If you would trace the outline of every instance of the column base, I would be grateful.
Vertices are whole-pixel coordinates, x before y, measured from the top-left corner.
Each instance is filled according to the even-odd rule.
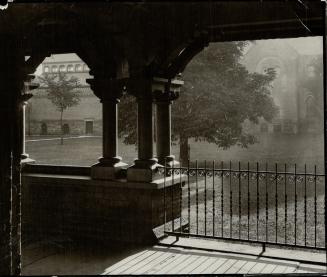
[[[178,167],[176,168],[180,167],[180,163],[176,160],[175,161],[175,156],[173,155],[169,155],[171,156],[167,156],[163,159],[159,159],[159,164],[163,165],[163,166],[172,168],[173,167]]]
[[[163,167],[162,165],[158,164],[157,159],[149,159],[147,160],[136,160],[134,161],[134,165],[128,168],[127,171],[127,179],[128,181],[141,182],[150,182],[154,180],[162,178],[158,172],[157,171],[158,167]]]
[[[23,154],[21,154],[21,164],[34,163],[35,163],[35,160],[30,158],[29,159],[29,155],[25,153]]]
[[[119,157],[114,157],[110,159],[101,158],[99,159],[99,163],[92,165],[91,170],[91,178],[93,179],[108,180],[114,180],[119,178],[122,177],[121,174],[122,169],[126,169],[128,165],[128,164],[121,162],[121,158]]]

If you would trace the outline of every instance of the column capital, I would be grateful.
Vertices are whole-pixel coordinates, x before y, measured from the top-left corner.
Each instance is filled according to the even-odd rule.
[[[24,79],[24,87],[20,96],[18,100],[21,104],[26,105],[28,100],[32,98],[33,96],[33,94],[29,92],[36,89],[41,85],[38,82],[34,81],[35,77],[35,75],[33,74],[27,74]]]
[[[110,79],[110,77],[96,77],[91,79],[87,79],[86,81],[90,86],[93,91],[93,93],[102,101],[100,102],[111,101],[119,102],[119,100],[123,94],[123,89],[126,83],[126,79]]]
[[[170,103],[175,100],[179,97],[179,91],[163,91],[157,90],[155,91],[154,92],[154,96],[156,103]]]
[[[139,99],[149,100],[171,101],[177,99],[181,87],[184,83],[182,80],[174,79],[173,80],[155,77],[149,79],[145,78],[144,79],[140,78],[139,79],[133,78],[129,79],[127,85],[127,89],[129,93],[133,95]]]
[[[33,96],[33,94],[29,93],[24,93],[19,97],[19,101],[22,105],[26,105],[29,99],[31,99]]]
[[[147,100],[151,101],[153,100],[152,87],[152,81],[151,79],[141,78],[129,78],[127,84],[127,89],[128,93],[134,96],[139,100]]]

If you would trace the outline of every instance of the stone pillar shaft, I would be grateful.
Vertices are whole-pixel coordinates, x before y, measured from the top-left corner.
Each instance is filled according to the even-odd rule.
[[[159,165],[154,157],[153,145],[154,141],[154,128],[153,103],[152,80],[146,79],[135,79],[130,81],[128,90],[137,98],[137,126],[138,158],[134,161],[134,165],[127,170],[127,177],[128,181],[145,182],[150,182],[157,178],[155,173],[156,169]]]
[[[34,160],[30,159],[29,156],[26,152],[25,129],[26,131],[26,107],[28,103],[28,100],[33,96],[30,92],[29,94],[28,92],[39,87],[39,83],[27,83],[29,84],[25,84],[25,89],[24,93],[20,96],[20,102],[19,109],[20,119],[19,117],[20,123],[19,121],[20,127],[20,133],[21,143],[20,147],[21,147],[20,151],[21,157],[21,162],[22,164],[34,162]],[[32,75],[27,75],[27,80],[33,79],[35,77]]]
[[[26,158],[29,156],[26,153],[25,136],[26,126],[25,122],[26,118],[25,116],[26,110],[26,102],[23,102],[22,105],[22,112],[21,110],[22,116],[22,126],[21,130],[22,134],[21,136],[22,142],[22,159]]]
[[[117,101],[112,99],[113,100],[102,100],[102,110],[103,132],[103,160],[109,160],[117,156],[118,152],[118,108]]]
[[[156,107],[157,115],[156,119],[157,125],[157,137],[157,155],[160,165],[171,166],[179,164],[171,153],[171,111],[172,101],[177,99],[179,95],[180,88],[184,81],[178,80],[169,80],[157,78],[156,77],[154,85],[156,89],[154,92],[154,96],[156,101]]]
[[[140,98],[138,101],[138,138],[138,160],[149,160],[153,159],[153,104],[151,99]]]
[[[122,84],[119,80],[102,77],[100,78],[90,79],[86,81],[90,84],[95,95],[101,99],[102,106],[103,138],[103,156],[99,159],[99,163],[92,166],[91,171],[91,177],[94,179],[99,179],[112,180],[120,177],[121,169],[127,166],[127,164],[121,162],[121,157],[118,156],[118,107],[119,99],[122,94]]]
[[[157,155],[158,159],[161,164],[165,163],[165,158],[169,157],[171,154],[171,103],[167,101],[168,102],[161,102],[157,103],[157,121],[156,119],[157,125],[156,124],[157,133],[156,140],[157,151]]]

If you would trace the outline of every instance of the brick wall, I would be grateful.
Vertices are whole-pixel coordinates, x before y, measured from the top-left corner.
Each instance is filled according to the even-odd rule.
[[[41,126],[44,122],[47,126],[47,135],[61,135],[60,122],[59,120],[44,120],[42,121],[35,121],[27,122],[26,129],[26,135],[41,135],[42,133]],[[70,135],[85,135],[86,133],[85,121],[83,120],[63,120],[63,124],[67,124],[69,125]],[[93,121],[93,135],[101,135],[102,133],[102,120],[97,120]]]
[[[138,183],[99,181],[92,180],[87,176],[75,178],[70,176],[51,177],[46,174],[29,174],[23,177],[23,235],[31,234],[43,236],[60,236],[78,239],[91,239],[103,241],[108,241],[142,243],[150,243],[156,240],[152,228],[164,224],[164,188],[155,188],[155,185]],[[179,215],[179,195],[180,185],[176,184],[172,187],[166,187],[166,194],[170,196],[173,188],[173,207],[176,215]],[[172,198],[166,196],[167,222],[171,216]]]

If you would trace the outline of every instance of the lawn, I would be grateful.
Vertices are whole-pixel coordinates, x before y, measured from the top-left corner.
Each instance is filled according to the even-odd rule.
[[[221,177],[217,177],[213,186],[212,177],[207,177],[205,188],[204,177],[198,177],[197,187],[193,179],[183,187],[180,204],[182,208],[181,218],[190,224],[190,233],[220,237],[273,242],[284,244],[324,247],[324,190],[325,180],[321,176],[316,182],[316,199],[315,195],[315,182],[297,182],[296,195],[294,182],[282,180],[278,182],[269,180],[266,185],[265,179],[259,181],[257,186],[256,180],[252,180],[248,183],[246,179],[224,177],[223,184]],[[168,199],[175,196],[165,195]]]
[[[269,134],[258,138],[260,142],[247,148],[243,148],[235,146],[226,150],[218,149],[216,145],[203,142],[196,142],[190,139],[190,158],[192,161],[197,160],[201,163],[205,160],[209,161],[213,160],[220,161],[225,161],[225,165],[233,160],[233,166],[238,166],[237,162],[241,160],[243,168],[248,161],[252,163],[259,161],[262,167],[266,163],[273,168],[275,163],[283,164],[286,163],[289,165],[297,163],[302,171],[305,162],[311,171],[314,165],[318,165],[318,171],[323,171],[324,155],[324,150],[323,137],[314,135],[299,136],[291,135],[277,135]],[[59,165],[63,164],[89,166],[97,162],[98,158],[102,155],[102,137],[86,137],[84,136],[64,139],[64,145],[60,145],[60,138],[50,137],[39,137],[27,137],[26,146],[26,150],[37,163],[44,164],[54,164]],[[135,145],[126,145],[119,140],[119,154],[125,162],[131,164],[137,156],[137,150]],[[179,154],[179,144],[174,144],[172,148],[172,151],[178,160]]]
[[[33,159],[39,164],[67,165],[90,166],[98,161],[98,160],[102,155],[102,137],[91,136],[86,138],[86,136],[66,138],[64,140],[64,144],[60,146],[60,139],[57,137],[40,137],[27,137],[26,144],[26,151],[30,156]],[[120,154],[126,162],[130,163],[137,157],[135,145],[127,145],[119,143]]]
[[[247,180],[223,178],[223,185],[221,177],[216,179],[214,192],[212,178],[207,178],[207,191],[204,187],[204,177],[198,177],[198,197],[196,197],[196,186],[194,175],[190,180],[190,212],[188,208],[188,185],[184,186],[182,193],[182,216],[186,221],[190,215],[190,232],[195,233],[246,239],[276,241],[282,243],[295,244],[295,227],[297,243],[303,245],[306,239],[308,245],[313,246],[316,238],[317,246],[324,246],[324,179],[317,181],[317,200],[314,196],[314,183],[307,183],[306,200],[304,196],[304,182],[297,184],[297,194],[295,202],[295,183],[281,181],[277,183],[277,198],[276,194],[276,181],[269,181],[266,186],[264,179],[258,182],[258,194],[257,191],[256,180],[249,180],[249,197],[248,192]],[[265,170],[267,165],[269,170],[275,170],[275,163],[278,163],[278,171],[283,171],[286,162],[288,172],[295,172],[294,163],[297,163],[297,173],[304,173],[304,164],[307,164],[307,172],[314,173],[314,165],[317,165],[317,173],[323,173],[324,151],[322,137],[313,135],[301,136],[280,136],[272,135],[260,138],[260,142],[248,148],[233,147],[228,150],[222,150],[211,144],[191,140],[191,160],[198,160],[198,166],[204,166],[203,160],[207,160],[207,167],[213,166],[211,160],[216,160],[216,168],[220,168],[222,164],[218,161],[225,160],[223,167],[228,169],[232,160],[231,168],[236,170],[239,166],[238,161],[240,161],[241,169],[246,170],[248,160],[250,169],[256,169],[256,161],[260,162],[258,170]],[[60,139],[55,137],[42,137],[28,137],[26,143],[26,151],[38,164],[72,165],[89,166],[96,163],[102,152],[102,137],[73,137],[64,139],[64,145],[60,145]],[[133,145],[126,145],[119,141],[119,152],[125,162],[131,164],[137,156],[137,148]],[[173,145],[173,153],[178,158],[178,145]],[[194,161],[190,165],[195,166]]]
[[[311,134],[301,135],[283,134],[266,134],[258,136],[259,143],[251,145],[247,148],[242,148],[238,146],[235,146],[225,150],[221,149],[218,149],[216,145],[203,142],[197,142],[191,141],[191,161],[198,160],[200,161],[205,160],[209,161],[213,160],[226,162],[233,161],[236,167],[239,160],[246,165],[247,161],[252,163],[257,162],[274,166],[274,163],[291,165],[296,163],[302,168],[306,163],[308,166],[317,165],[322,171],[324,164],[324,143],[323,134],[319,135]]]

